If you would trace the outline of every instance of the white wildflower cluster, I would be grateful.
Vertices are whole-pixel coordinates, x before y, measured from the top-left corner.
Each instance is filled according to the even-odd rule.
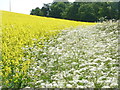
[[[117,81],[118,77],[118,30],[117,23],[119,22],[113,22],[109,21],[111,22],[105,22],[101,24],[93,25],[95,26],[80,27],[74,30],[63,30],[62,33],[55,37],[51,39],[46,41],[43,48],[41,49],[37,47],[32,47],[32,48],[29,52],[33,53],[34,63],[33,62],[28,73],[31,77],[32,81],[28,84],[32,87],[47,88],[107,88],[114,88],[118,87]]]

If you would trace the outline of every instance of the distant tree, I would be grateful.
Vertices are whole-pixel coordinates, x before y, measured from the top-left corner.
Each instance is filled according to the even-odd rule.
[[[104,17],[109,18],[109,9],[107,3],[108,2],[104,2],[100,4],[102,5],[99,6],[99,12],[98,13],[100,17]]]
[[[110,19],[114,19],[112,18],[116,19],[119,19],[120,17],[120,2],[112,2],[110,3],[109,4],[109,9],[110,15]]]
[[[41,11],[39,7],[36,7],[34,10],[33,8],[30,14],[31,15],[35,15],[40,16]]]
[[[94,10],[94,15],[96,19],[96,21],[98,21],[100,17],[99,13],[98,13],[101,5],[100,2],[94,2],[92,3],[92,7]]]
[[[118,11],[117,15],[118,13],[117,18],[118,19],[120,19],[120,0],[117,4],[118,8],[117,13]]]
[[[50,9],[50,5],[52,4],[48,3],[50,4],[43,4],[45,5],[41,8],[41,12],[40,15],[43,16],[49,16]]]
[[[80,6],[80,4],[76,2],[75,3],[71,3],[73,4],[69,6],[71,7],[69,7],[67,12],[66,15],[68,19],[73,20],[78,20],[78,9]]]
[[[41,9],[38,7],[34,9],[32,9],[30,14],[33,15],[43,16],[50,17],[59,18],[72,20],[83,21],[89,21],[93,22],[95,21],[99,21],[99,19],[103,19],[104,21],[104,18],[109,19],[107,20],[112,19],[117,19],[115,20],[119,19],[120,15],[120,2],[78,2],[81,0],[75,0],[75,2],[71,3],[67,1],[69,0],[54,0],[53,3],[44,4],[42,8]]]
[[[86,3],[82,5],[81,5],[78,10],[79,20],[86,21],[96,21],[97,19],[96,14],[95,16],[95,11],[93,7],[93,4],[91,3]]]
[[[62,14],[64,11],[66,7],[66,4],[63,2],[55,2],[57,3],[53,3],[50,7],[50,14],[49,12],[50,15],[48,16],[58,18],[62,18]]]
[[[68,19],[68,12],[70,8],[72,5],[72,3],[65,3],[65,7],[66,6],[63,12],[61,13],[61,17],[65,19]]]

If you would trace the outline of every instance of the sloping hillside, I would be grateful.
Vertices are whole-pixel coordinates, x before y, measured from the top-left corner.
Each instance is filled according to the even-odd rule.
[[[3,87],[14,88],[20,88],[25,86],[29,80],[28,80],[29,78],[27,74],[27,71],[29,67],[29,64],[33,61],[35,60],[32,58],[33,54],[29,53],[25,53],[24,50],[25,47],[33,47],[37,45],[37,47],[41,48],[44,47],[44,41],[48,39],[49,39],[50,36],[54,36],[58,34],[60,31],[60,30],[72,27],[74,27],[82,25],[92,25],[96,23],[79,22],[66,20],[51,18],[41,17],[28,15],[15,13],[11,12],[4,11],[0,11],[2,14],[2,53],[2,57],[1,55],[2,61],[1,60],[2,66],[2,74],[1,72],[2,77],[2,81]]]

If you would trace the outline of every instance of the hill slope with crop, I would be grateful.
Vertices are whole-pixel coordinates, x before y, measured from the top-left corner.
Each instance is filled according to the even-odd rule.
[[[78,26],[83,25],[92,25],[96,23],[93,23],[80,22],[65,20],[59,19],[36,16],[20,14],[11,12],[4,11],[0,11],[2,14],[2,25],[0,25],[0,26],[2,29],[2,57],[1,55],[2,61],[1,59],[2,67],[2,74],[1,72],[2,78],[2,83],[3,87],[14,88],[18,88],[25,87],[27,83],[28,81],[29,83],[27,72],[30,63],[34,60],[31,53],[25,53],[24,50],[25,48],[23,47],[33,47],[37,45],[37,47],[41,48],[44,47],[44,41],[48,39],[53,36],[57,35],[60,31],[60,30]]]

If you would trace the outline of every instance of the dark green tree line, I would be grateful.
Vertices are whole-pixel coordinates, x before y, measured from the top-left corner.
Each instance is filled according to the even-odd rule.
[[[56,2],[45,4],[44,4],[42,8],[38,8],[38,7],[34,9],[32,9],[30,15],[34,15],[41,16],[49,17],[58,18],[71,20],[82,21],[91,21],[89,22],[99,21],[101,19],[109,19],[107,20],[113,19],[117,19],[115,20],[119,19],[120,15],[120,2],[75,2],[71,3],[67,1],[69,0],[65,0],[65,2]]]

